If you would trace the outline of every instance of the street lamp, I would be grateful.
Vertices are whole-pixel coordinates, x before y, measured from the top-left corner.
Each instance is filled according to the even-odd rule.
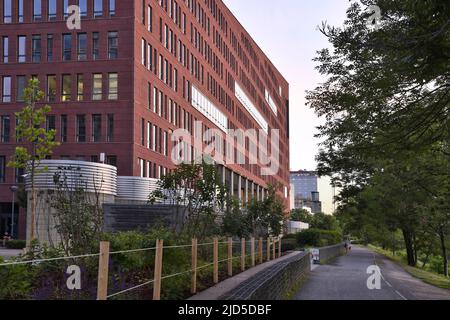
[[[12,203],[11,224],[11,236],[13,239],[14,235],[14,213],[15,197],[15,193],[18,189],[18,187],[16,186],[11,186],[10,189],[13,195],[12,199]]]

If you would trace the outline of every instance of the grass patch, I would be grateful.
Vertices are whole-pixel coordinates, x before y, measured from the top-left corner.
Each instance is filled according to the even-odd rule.
[[[445,289],[450,290],[450,278],[428,271],[424,270],[420,268],[414,267],[409,266],[406,262],[401,256],[395,255],[391,252],[372,245],[368,245],[368,248],[380,254],[385,256],[398,264],[410,274],[414,277],[419,279],[426,283],[433,285],[437,287]]]

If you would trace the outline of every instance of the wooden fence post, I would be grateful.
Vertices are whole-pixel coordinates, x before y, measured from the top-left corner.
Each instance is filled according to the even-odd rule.
[[[233,244],[233,240],[231,237],[229,238],[228,239],[228,275],[229,276],[231,277],[233,274],[233,253],[232,248]]]
[[[282,242],[281,244],[282,239],[283,238],[279,237],[278,244],[278,258],[281,258],[282,252],[281,253]]]
[[[263,239],[261,238],[259,238],[258,251],[259,249],[259,263],[262,264],[263,262]]]
[[[156,251],[155,256],[154,279],[153,296],[153,300],[160,300],[161,290],[161,280],[162,272],[163,250],[163,240],[157,239],[156,244]]]
[[[269,236],[267,239],[267,247],[266,245],[267,253],[267,261],[270,261],[270,246],[271,240]]]
[[[247,239],[243,238],[241,240],[241,270],[244,271],[245,271],[245,258],[246,244],[246,240]]]
[[[219,250],[218,239],[219,238],[215,237],[213,243],[214,241],[213,256],[213,264],[214,268],[213,277],[214,282],[216,285],[219,281],[219,270],[218,266]]]
[[[252,266],[253,268],[256,264],[255,257],[255,239],[253,236],[251,239],[251,256]]]
[[[192,261],[191,265],[192,269],[191,290],[191,293],[194,294],[197,292],[197,254],[198,256],[197,241],[199,241],[195,238],[193,238],[192,241],[192,246],[191,251]]]
[[[103,241],[100,244],[100,251],[99,262],[98,275],[97,298],[97,300],[107,300],[108,282],[109,263],[109,259],[110,243]]]
[[[274,237],[273,241],[272,246],[273,259],[276,259],[276,240]]]

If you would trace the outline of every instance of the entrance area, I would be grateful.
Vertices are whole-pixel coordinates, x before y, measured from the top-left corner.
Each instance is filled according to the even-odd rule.
[[[3,237],[6,232],[11,235],[11,230],[12,208],[12,204],[10,203],[0,202],[0,239],[3,239]],[[14,208],[14,234],[12,234],[12,239],[17,239],[18,235],[18,231],[19,225],[18,223],[19,219],[19,208],[18,203],[15,203]]]

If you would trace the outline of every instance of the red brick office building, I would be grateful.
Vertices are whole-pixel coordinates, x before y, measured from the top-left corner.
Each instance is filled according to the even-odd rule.
[[[46,101],[53,109],[46,122],[47,129],[56,129],[61,146],[55,150],[52,159],[100,161],[100,153],[105,153],[105,162],[117,166],[119,175],[159,178],[175,166],[171,160],[172,132],[181,127],[195,135],[195,121],[202,121],[201,133],[210,128],[229,129],[263,129],[270,134],[270,130],[280,129],[280,145],[279,170],[274,176],[262,176],[259,165],[243,164],[228,164],[223,169],[223,178],[234,194],[245,201],[253,197],[262,198],[268,183],[280,183],[280,194],[288,199],[289,173],[289,85],[223,3],[218,0],[0,0],[0,232],[9,231],[12,195],[10,187],[20,183],[22,173],[6,166],[16,146],[14,113],[24,105],[21,93],[30,77],[37,77],[44,92]],[[81,29],[70,30],[66,24],[66,7],[79,4],[81,17]],[[24,238],[24,211],[20,210],[19,237]],[[242,153],[247,159],[248,149],[246,143]]]

